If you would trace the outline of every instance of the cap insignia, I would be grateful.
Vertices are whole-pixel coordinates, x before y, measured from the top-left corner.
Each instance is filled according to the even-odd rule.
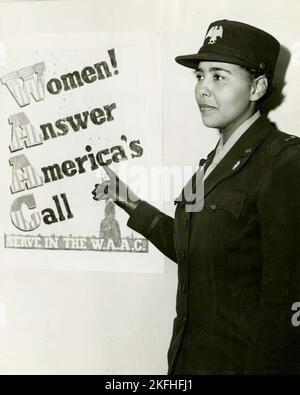
[[[208,44],[215,44],[218,38],[222,38],[223,36],[223,27],[221,26],[213,26],[209,31],[206,36],[205,39],[210,38]]]

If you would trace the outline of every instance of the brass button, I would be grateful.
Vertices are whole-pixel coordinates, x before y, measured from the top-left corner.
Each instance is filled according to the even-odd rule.
[[[211,204],[210,207],[212,210],[215,210],[217,206],[215,205],[217,204]]]
[[[260,63],[259,67],[260,67],[261,70],[264,70],[266,67],[265,63]]]
[[[181,254],[181,259],[183,262],[186,258],[186,256],[184,252]]]

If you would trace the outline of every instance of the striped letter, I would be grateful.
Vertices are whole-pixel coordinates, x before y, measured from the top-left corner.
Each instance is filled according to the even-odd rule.
[[[30,104],[31,99],[30,95],[32,95],[36,102],[43,100],[44,98],[45,89],[43,75],[46,68],[44,62],[41,62],[28,67],[23,68],[17,71],[9,73],[1,77],[1,82],[6,85],[9,90],[20,107]]]
[[[9,159],[9,162],[12,167],[12,184],[10,188],[12,193],[16,193],[25,190],[25,188],[30,189],[43,185],[43,180],[32,166],[28,159],[27,159],[25,155],[18,155]]]
[[[42,135],[35,130],[33,126],[24,112],[19,112],[21,113],[14,114],[9,117],[9,123],[12,124],[12,131],[11,138],[10,151],[13,152],[21,150],[26,146],[27,148],[42,144],[43,143],[43,139]]]
[[[39,227],[41,223],[41,218],[39,213],[36,212],[30,215],[30,221],[26,220],[24,213],[22,209],[22,205],[26,205],[30,210],[36,208],[36,203],[33,194],[17,197],[12,204],[11,209],[11,221],[15,227],[22,231],[32,231]]]

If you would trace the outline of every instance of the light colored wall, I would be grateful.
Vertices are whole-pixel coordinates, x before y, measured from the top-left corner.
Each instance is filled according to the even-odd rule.
[[[165,259],[165,274],[148,274],[56,271],[52,270],[13,269],[7,264],[0,265],[0,373],[91,374],[164,374],[167,370],[166,355],[171,334],[172,321],[175,313],[176,265]],[[13,1],[0,3],[0,34],[14,24],[20,32],[25,26],[27,32],[45,32],[44,18],[53,19],[53,28],[57,33],[114,30],[162,30],[164,117],[164,143],[165,163],[171,165],[194,165],[213,148],[217,140],[217,133],[202,126],[193,95],[195,80],[192,72],[174,63],[175,55],[195,52],[201,45],[208,24],[215,19],[233,19],[256,25],[272,33],[288,48],[293,50],[293,61],[288,70],[285,89],[286,99],[282,106],[269,115],[282,130],[300,135],[299,97],[300,79],[299,67],[300,59],[296,50],[300,51],[300,6],[297,0],[276,0],[243,2],[235,0],[217,0],[209,2],[198,0],[119,0],[77,1],[70,0],[65,2],[38,1],[20,4],[13,21],[7,17],[6,9]],[[25,25],[27,12],[35,12],[37,22],[32,26]],[[171,202],[166,205],[166,212],[172,214],[175,208]]]

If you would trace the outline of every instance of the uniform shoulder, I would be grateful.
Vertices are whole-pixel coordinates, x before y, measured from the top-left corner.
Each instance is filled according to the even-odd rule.
[[[276,130],[274,130],[274,131],[271,135],[269,140],[266,146],[266,150],[268,154],[272,156],[276,156],[282,151],[289,147],[297,145],[300,147],[300,139],[298,136],[289,134]]]

